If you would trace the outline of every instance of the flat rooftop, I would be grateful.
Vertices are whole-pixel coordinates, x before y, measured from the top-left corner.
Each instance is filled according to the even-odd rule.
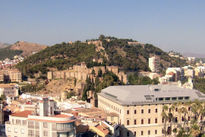
[[[150,104],[157,103],[155,104],[162,103],[170,103],[180,101],[193,101],[197,99],[198,100],[205,100],[205,94],[202,93],[197,90],[184,88],[179,87],[175,85],[127,85],[125,86],[111,86],[104,89],[97,95],[102,96],[119,104],[124,105]]]

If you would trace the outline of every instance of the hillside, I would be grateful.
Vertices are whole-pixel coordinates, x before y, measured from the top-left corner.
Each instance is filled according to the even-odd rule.
[[[67,43],[57,44],[53,46],[47,48],[31,56],[26,59],[21,63],[17,65],[17,68],[21,70],[24,74],[33,77],[35,73],[39,73],[44,74],[50,69],[54,69],[63,70],[73,65],[81,62],[85,62],[88,67],[100,65],[112,65],[119,66],[120,69],[126,72],[141,71],[139,70],[149,71],[148,64],[148,58],[153,55],[157,55],[161,58],[161,62],[162,70],[170,66],[180,66],[185,64],[185,61],[181,60],[177,58],[170,57],[167,53],[156,47],[150,44],[141,44],[135,41],[128,39],[119,39],[112,37],[98,37],[100,38],[94,41],[98,42],[90,42],[94,44],[83,42],[78,41],[74,43]],[[103,60],[100,64],[96,61],[100,59]]]
[[[20,55],[25,56],[29,56],[33,54],[34,53],[36,53],[46,48],[47,46],[34,43],[27,42],[21,41],[19,41],[17,42],[12,45],[11,45],[10,49],[13,50],[18,50],[22,51],[22,54]]]
[[[23,52],[20,50],[12,50],[11,51],[10,46],[4,48],[0,48],[0,60],[2,60],[8,58],[12,59],[15,55],[19,55]]]
[[[0,41],[0,49],[3,48],[5,48],[9,46],[9,44],[5,43],[1,43]]]
[[[19,41],[11,45],[7,44],[4,44],[0,43],[0,60],[2,60],[6,58],[10,58],[11,59],[16,55],[21,55],[25,57],[29,56],[42,50],[46,48],[47,46],[34,43],[25,42],[21,41]]]

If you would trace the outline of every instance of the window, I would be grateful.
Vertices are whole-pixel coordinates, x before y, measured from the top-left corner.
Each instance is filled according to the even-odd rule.
[[[143,135],[143,131],[141,131],[141,135]]]
[[[134,136],[136,136],[136,131],[134,131]]]
[[[168,97],[166,97],[165,100],[168,101],[171,99]]]
[[[151,109],[148,109],[148,113],[151,113]]]
[[[11,132],[11,128],[9,127],[7,128],[8,132]]]
[[[144,120],[142,118],[141,120],[141,124],[144,124]]]
[[[24,129],[21,129],[21,134],[24,134],[25,133]]]
[[[159,101],[163,101],[163,98],[159,98]]]
[[[127,120],[127,125],[129,125],[129,120]]]
[[[155,123],[159,122],[158,121],[156,117],[155,119]]]
[[[43,128],[48,128],[48,123],[44,122],[43,123]]]
[[[21,120],[18,120],[17,118],[16,123],[16,124],[21,125]]]
[[[188,107],[188,111],[191,111],[191,107]]]
[[[36,137],[40,137],[40,132],[38,131],[36,131]]]
[[[46,136],[48,136],[48,131],[43,131],[43,135]]]
[[[155,130],[155,134],[157,134],[157,130]]]
[[[178,108],[175,108],[176,113],[178,110]]]
[[[148,130],[148,135],[150,135],[150,130]]]
[[[33,121],[29,121],[28,124],[28,128],[34,128],[34,122]]]
[[[182,117],[182,121],[184,121],[184,117]]]
[[[142,115],[144,112],[143,108],[141,111]]]
[[[28,136],[34,136],[34,131],[32,130],[28,130]]]
[[[162,123],[164,123],[164,118],[162,118]]]
[[[138,111],[134,110],[134,114],[138,113],[136,112]]]
[[[177,117],[175,117],[175,121],[177,124],[178,120]]]
[[[26,125],[27,123],[27,121],[26,120],[22,120],[23,125]]]
[[[173,102],[174,100],[178,100],[177,99],[176,97],[172,97]]]
[[[129,137],[129,132],[127,132],[127,137]]]
[[[189,100],[189,97],[185,97],[185,100]]]
[[[148,122],[149,125],[151,123],[151,119],[149,117]]]
[[[178,100],[183,100],[183,97],[178,97]]]
[[[39,129],[39,122],[35,122],[35,128],[38,129]]]
[[[136,118],[134,121],[134,125],[138,124],[137,123]]]
[[[155,109],[155,113],[159,112],[158,111],[158,109]]]
[[[129,114],[129,110],[127,110],[127,114]]]
[[[190,121],[190,116],[188,116],[188,121]]]

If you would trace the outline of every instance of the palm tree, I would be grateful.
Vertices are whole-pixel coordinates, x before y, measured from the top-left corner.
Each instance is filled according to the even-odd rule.
[[[164,120],[164,133],[165,137],[167,136],[167,125],[168,117],[167,110],[168,112],[168,107],[169,106],[165,105],[164,104],[162,114],[161,115]]]
[[[199,135],[202,131],[201,129],[203,129],[203,124],[198,122],[200,122],[200,116],[203,116],[203,107],[202,102],[201,102],[197,100],[196,100],[192,103],[191,108],[191,110],[193,114],[194,117],[193,118],[191,122],[191,133],[194,137],[195,136]]]
[[[172,104],[170,108],[171,110],[171,114],[169,114],[169,119],[171,119],[170,127],[172,131],[173,128],[172,125],[173,127],[173,122],[175,122],[175,111],[177,104],[178,103],[173,103],[175,104]],[[175,131],[177,131],[176,129]]]

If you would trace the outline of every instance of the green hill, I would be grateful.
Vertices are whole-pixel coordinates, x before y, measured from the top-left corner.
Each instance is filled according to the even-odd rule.
[[[10,59],[13,58],[15,55],[19,55],[23,52],[20,50],[12,50],[11,51],[10,46],[4,48],[0,48],[0,60],[5,60],[3,59],[10,58]]]
[[[82,42],[78,41],[72,44],[66,43],[57,44],[53,46],[47,48],[27,58],[22,62],[17,65],[17,68],[22,71],[24,75],[30,76],[32,77],[36,73],[40,73],[45,74],[51,68],[55,68],[59,70],[63,70],[73,65],[81,62],[85,62],[88,67],[96,66],[101,65],[114,65],[119,66],[120,69],[129,72],[134,72],[142,70],[149,71],[148,64],[148,58],[153,55],[157,55],[161,58],[161,62],[162,70],[170,66],[180,66],[185,64],[185,61],[177,58],[170,57],[167,53],[156,47],[150,44],[128,44],[128,42],[137,42],[130,39],[119,39],[112,37],[108,37],[100,36],[99,39],[101,40],[103,49],[99,50],[96,50],[97,46],[92,44],[87,44],[86,42]],[[93,62],[93,59],[97,60],[99,59],[103,59],[102,63]],[[105,55],[105,52],[108,56],[108,59]]]

